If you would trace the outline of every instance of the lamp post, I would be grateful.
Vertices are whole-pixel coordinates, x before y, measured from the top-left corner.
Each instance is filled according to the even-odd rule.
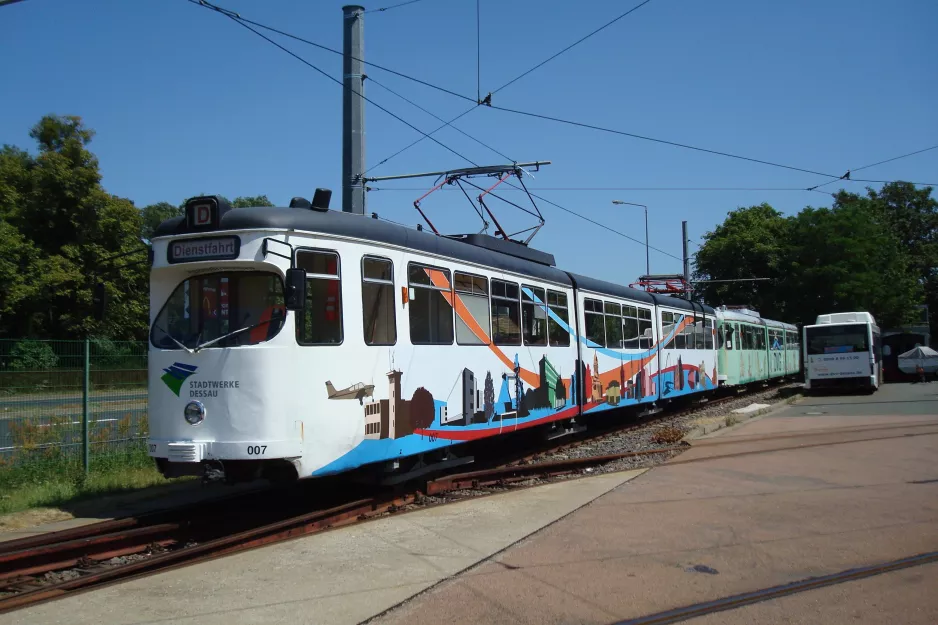
[[[646,275],[650,275],[649,247],[648,230],[648,217],[647,206],[642,204],[627,202],[619,200],[613,200],[612,203],[618,205],[628,205],[642,207],[645,213],[645,236],[646,258]]]

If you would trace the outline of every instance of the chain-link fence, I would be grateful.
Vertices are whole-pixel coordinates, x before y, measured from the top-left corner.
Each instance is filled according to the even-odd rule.
[[[133,452],[143,449],[148,430],[147,419],[147,343],[98,339],[80,341],[2,340],[0,344],[0,466],[11,467],[34,461],[57,459],[87,463],[96,456],[118,451]]]

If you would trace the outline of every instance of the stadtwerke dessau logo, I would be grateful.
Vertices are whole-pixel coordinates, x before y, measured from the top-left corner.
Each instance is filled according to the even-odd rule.
[[[171,390],[178,396],[183,382],[197,371],[197,367],[183,363],[176,362],[169,367],[164,369],[165,374],[160,378],[167,386]]]

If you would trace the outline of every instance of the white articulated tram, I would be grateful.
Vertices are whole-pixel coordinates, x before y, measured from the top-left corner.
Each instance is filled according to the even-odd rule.
[[[881,332],[872,315],[866,312],[847,312],[819,315],[814,325],[805,326],[803,330],[804,336],[805,381],[804,387],[807,391],[828,388],[862,388],[874,393],[879,388],[882,378]]]
[[[214,473],[233,479],[317,477],[367,466],[411,474],[419,467],[462,462],[457,445],[536,426],[560,433],[572,431],[607,409],[632,406],[644,413],[674,398],[716,389],[714,309],[677,298],[655,295],[557,269],[552,256],[521,244],[484,235],[440,236],[318,206],[232,209],[215,196],[190,199],[184,216],[163,222],[152,239],[150,360],[149,364],[149,452],[165,475]]]

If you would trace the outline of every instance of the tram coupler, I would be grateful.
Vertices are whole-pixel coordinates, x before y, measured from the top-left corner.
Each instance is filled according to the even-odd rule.
[[[201,482],[203,486],[213,483],[224,482],[226,478],[224,467],[221,461],[208,461],[203,463],[203,474]]]

